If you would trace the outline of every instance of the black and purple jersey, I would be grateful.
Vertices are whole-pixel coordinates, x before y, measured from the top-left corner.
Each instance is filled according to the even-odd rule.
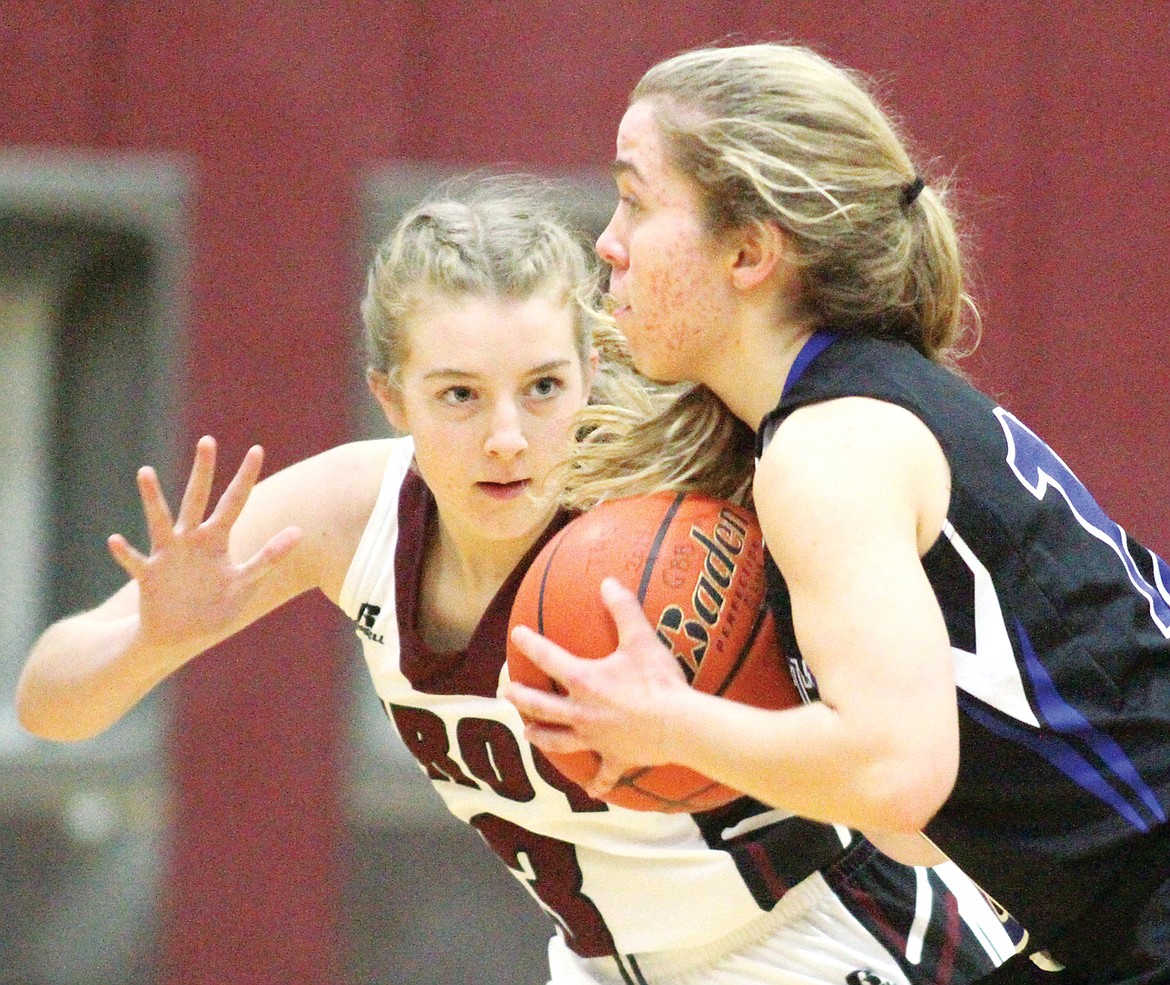
[[[858,395],[897,404],[915,414],[937,438],[951,469],[951,501],[942,533],[922,561],[945,618],[952,648],[960,709],[961,761],[954,791],[926,833],[1028,928],[1034,940],[1069,964],[1095,970],[1113,948],[1125,949],[1128,931],[1170,876],[1170,839],[1166,823],[1170,794],[1170,567],[1111,520],[1060,457],[1012,413],[903,342],[817,332],[805,346],[787,381],[778,407],[761,423],[757,455],[789,415],[806,404]],[[800,658],[785,580],[769,558],[770,597],[788,653],[797,657],[796,675],[808,691],[815,686]]]

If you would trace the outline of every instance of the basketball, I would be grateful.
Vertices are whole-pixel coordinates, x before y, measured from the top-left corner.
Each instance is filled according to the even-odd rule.
[[[617,630],[600,597],[600,581],[612,575],[638,596],[648,620],[674,655],[691,685],[702,691],[763,708],[780,709],[799,704],[765,599],[764,546],[758,523],[750,510],[722,500],[691,493],[667,492],[608,501],[572,520],[545,545],[524,576],[513,605],[509,627],[527,625],[579,657],[603,658],[618,647]],[[696,812],[714,809],[741,795],[684,766],[670,764],[630,770],[606,797],[607,802],[641,811]],[[599,756],[587,751],[568,754],[543,753],[561,773],[577,784],[586,784],[598,770]],[[556,685],[512,644],[509,636],[506,662],[512,680],[543,690],[556,690]]]

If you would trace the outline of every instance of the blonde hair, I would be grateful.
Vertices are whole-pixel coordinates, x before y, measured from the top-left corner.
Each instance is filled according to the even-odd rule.
[[[594,403],[580,411],[578,437],[562,470],[561,503],[571,508],[586,509],[609,499],[667,490],[698,492],[751,506],[754,434],[701,385],[666,387],[643,380],[636,401],[617,404]]]
[[[903,338],[934,361],[953,364],[968,328],[978,326],[978,315],[964,285],[964,248],[947,205],[947,181],[933,181],[918,189],[916,179],[928,177],[912,162],[894,123],[879,107],[861,78],[806,48],[773,44],[690,51],[652,67],[635,87],[630,101],[650,103],[673,165],[695,182],[703,197],[710,231],[717,232],[773,220],[785,231],[801,275],[804,312],[818,328]]]
[[[466,176],[446,181],[404,216],[378,248],[368,271],[366,292],[361,306],[371,372],[384,374],[390,386],[400,386],[399,371],[408,358],[409,331],[415,312],[432,299],[489,298],[525,300],[541,293],[574,308],[574,344],[584,372],[595,349],[600,357],[589,399],[616,414],[650,414],[662,405],[657,389],[634,370],[624,338],[598,306],[600,294],[600,265],[591,245],[572,224],[561,205],[569,197],[554,183],[527,174]]]
[[[541,293],[575,306],[574,341],[583,366],[588,364],[595,328],[604,321],[597,310],[600,271],[592,250],[558,208],[563,197],[554,184],[528,175],[464,176],[443,183],[427,198],[408,212],[379,246],[368,270],[367,289],[361,308],[365,328],[370,370],[385,374],[391,385],[399,385],[398,374],[407,358],[408,328],[419,307],[434,299],[487,298],[524,300]]]
[[[629,102],[650,105],[672,166],[695,182],[702,197],[708,230],[716,234],[760,222],[776,222],[785,231],[801,280],[800,315],[818,328],[904,339],[929,358],[955,369],[965,335],[978,339],[979,315],[965,288],[964,246],[948,208],[946,180],[930,180],[912,161],[897,130],[859,77],[805,48],[775,44],[692,50],[651,67],[634,89]],[[724,476],[707,491],[736,489],[749,499],[754,447],[744,436],[752,434],[709,391],[697,386],[659,409],[657,418],[587,414],[586,425],[596,420],[597,436],[577,447],[569,481],[581,483],[585,503],[626,493],[636,475],[711,480],[721,468]]]

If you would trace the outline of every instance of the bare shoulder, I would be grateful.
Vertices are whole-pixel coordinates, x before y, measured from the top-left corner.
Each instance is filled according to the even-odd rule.
[[[266,539],[284,527],[295,526],[302,530],[302,539],[295,550],[294,562],[304,570],[303,580],[320,588],[334,601],[378,497],[391,454],[408,452],[401,439],[383,439],[354,442],[336,446],[285,468],[262,480],[255,488],[233,534],[233,552],[243,555],[258,548]]]
[[[300,496],[315,499],[315,506],[327,516],[333,525],[347,519],[360,523],[363,528],[376,500],[390,456],[402,439],[379,439],[352,442],[334,447],[301,462],[287,470],[289,480],[298,490]]]
[[[851,456],[870,448],[878,453],[886,453],[908,443],[912,445],[920,442],[937,443],[924,422],[910,411],[893,403],[868,397],[851,396],[823,401],[798,408],[780,426],[771,445],[792,452],[817,448],[828,451],[839,449]]]
[[[916,415],[897,405],[866,397],[845,397],[799,408],[779,427],[757,465],[754,495],[765,533],[795,533],[816,528],[821,523],[839,528],[846,518],[855,531],[868,523],[895,533],[893,524],[908,523],[922,554],[936,538],[946,515],[950,494],[950,471],[942,449],[932,432]],[[787,521],[800,516],[800,525]]]

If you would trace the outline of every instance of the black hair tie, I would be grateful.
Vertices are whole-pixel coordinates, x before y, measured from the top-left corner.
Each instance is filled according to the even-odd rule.
[[[909,208],[917,199],[925,186],[923,179],[919,176],[915,176],[914,180],[902,188],[901,203],[904,208]]]

